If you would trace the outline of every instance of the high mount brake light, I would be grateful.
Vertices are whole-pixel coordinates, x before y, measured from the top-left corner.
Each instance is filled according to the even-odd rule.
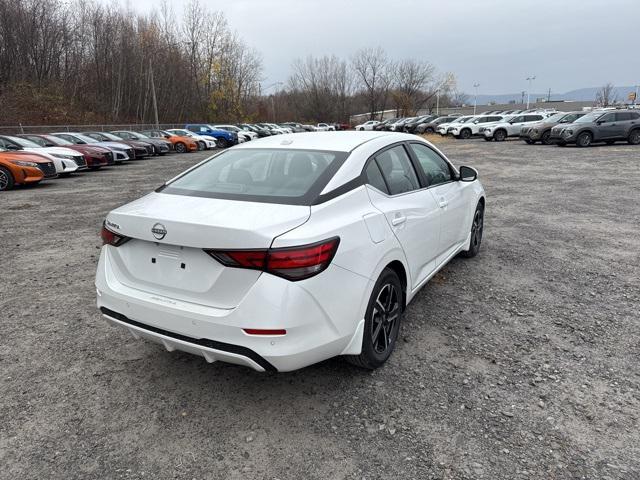
[[[104,245],[111,245],[117,247],[127,242],[131,238],[124,236],[120,235],[110,230],[103,224],[101,232],[101,237]]]
[[[205,249],[206,253],[227,267],[242,268],[260,270],[293,281],[303,280],[319,274],[327,268],[335,255],[340,241],[338,237],[333,238],[312,244],[294,247],[274,248],[263,250],[221,250]]]

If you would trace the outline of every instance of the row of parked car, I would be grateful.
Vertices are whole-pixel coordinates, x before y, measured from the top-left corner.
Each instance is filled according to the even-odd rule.
[[[344,125],[320,123],[314,126],[291,122],[280,124],[267,123],[245,124],[188,124],[181,128],[163,130],[157,129],[142,131],[121,130],[113,131],[57,132],[33,134],[0,135],[0,191],[10,189],[19,184],[36,184],[45,179],[87,170],[97,170],[103,167],[146,157],[164,155],[171,152],[186,153],[217,148],[225,148],[259,138],[289,133],[313,131],[326,131],[346,128]]]
[[[451,115],[439,116],[427,115],[415,117],[390,119],[382,122],[372,120],[357,126],[355,130],[376,130],[399,131],[411,133],[437,133],[463,139],[481,137],[488,141],[503,141],[511,137],[518,137],[530,144],[541,143],[546,145],[555,144],[562,146],[574,144],[580,147],[586,147],[596,142],[612,144],[618,141],[625,141],[634,145],[640,144],[640,109],[624,109],[604,108],[590,111],[562,112],[546,109],[491,111],[476,115]]]

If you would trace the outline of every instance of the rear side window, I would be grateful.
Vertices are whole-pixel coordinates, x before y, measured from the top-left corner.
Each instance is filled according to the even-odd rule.
[[[432,186],[448,182],[452,180],[452,172],[447,162],[432,149],[424,145],[412,143],[411,147],[415,154],[422,169],[429,186]]]
[[[366,178],[368,184],[385,193],[389,194],[386,184],[378,165],[375,161],[371,161],[367,167],[365,171]]]
[[[272,149],[240,149],[226,151],[214,157],[178,178],[160,190],[164,193],[194,196],[274,203],[309,205],[315,200],[324,186],[347,157],[348,153],[310,150]]]
[[[419,188],[419,184],[417,176],[406,151],[403,146],[399,145],[388,149],[376,156],[375,160],[379,167],[388,188],[389,194],[394,195],[405,193]]]

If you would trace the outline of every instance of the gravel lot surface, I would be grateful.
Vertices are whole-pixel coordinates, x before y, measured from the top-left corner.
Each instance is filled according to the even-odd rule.
[[[265,374],[180,353],[169,353],[157,345],[134,340],[127,332],[110,327],[97,313],[93,283],[99,248],[99,228],[107,211],[140,196],[205,156],[197,153],[142,161],[0,194],[0,479],[8,479],[436,479],[640,479],[640,319],[640,194],[636,171],[640,166],[640,149],[624,144],[586,149],[533,146],[518,142],[451,141],[438,145],[457,163],[478,167],[488,195],[483,248],[475,259],[454,259],[421,292],[407,310],[396,352],[384,368],[370,374],[337,358],[291,374]]]

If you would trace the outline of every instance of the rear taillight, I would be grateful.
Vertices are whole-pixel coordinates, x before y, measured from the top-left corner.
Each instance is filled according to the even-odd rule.
[[[294,281],[306,279],[318,274],[327,268],[335,255],[339,244],[339,238],[335,237],[318,243],[296,247],[274,248],[263,250],[221,250],[205,249],[205,252],[227,267],[242,268],[259,270]]]
[[[115,233],[110,230],[103,224],[101,232],[101,237],[104,245],[111,245],[117,247],[127,242],[131,238],[124,236]]]

